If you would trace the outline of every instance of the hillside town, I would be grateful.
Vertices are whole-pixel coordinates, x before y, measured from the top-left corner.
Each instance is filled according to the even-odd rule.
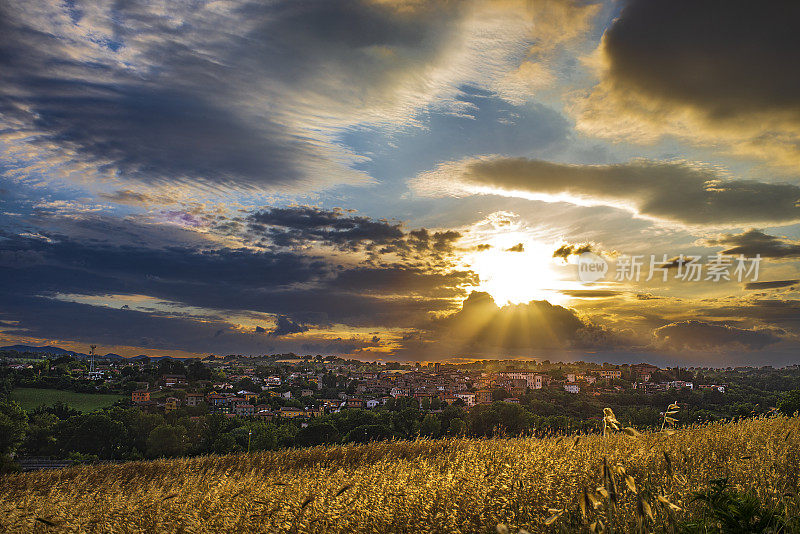
[[[601,432],[604,409],[609,408],[627,425],[641,430],[661,428],[667,406],[679,406],[676,422],[694,424],[795,410],[787,392],[800,390],[800,367],[659,367],[650,363],[620,364],[534,360],[477,360],[469,362],[366,362],[333,356],[284,354],[256,356],[231,355],[181,359],[166,357],[123,358],[112,354],[78,353],[50,347],[16,347],[0,348],[0,407],[4,415],[3,431],[13,436],[13,455],[6,454],[3,461],[20,469],[35,469],[83,463],[201,455],[401,439],[565,434]]]
[[[78,355],[61,355],[53,360],[43,360],[47,355],[40,353],[35,355],[6,351],[2,365],[25,376],[43,377],[41,362],[49,362],[44,377],[55,375],[61,380],[89,383],[95,389],[125,391],[133,405],[147,411],[165,413],[184,407],[232,417],[256,417],[265,419],[314,417],[353,408],[370,409],[385,405],[389,399],[411,398],[426,406],[460,405],[467,408],[497,402],[519,404],[523,397],[539,390],[560,390],[571,394],[597,397],[604,394],[636,391],[648,394],[685,389],[706,389],[725,394],[725,383],[698,383],[689,377],[701,376],[708,368],[681,368],[663,369],[647,363],[616,365],[579,362],[571,363],[487,361],[470,364],[422,363],[370,363],[333,357],[284,355],[248,357],[234,355],[185,361],[172,359],[82,357]]]

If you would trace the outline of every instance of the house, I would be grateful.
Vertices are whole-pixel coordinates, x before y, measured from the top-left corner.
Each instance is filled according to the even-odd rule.
[[[667,382],[667,388],[673,388],[678,389],[687,388],[693,390],[695,385],[691,382],[677,380],[675,381]]]
[[[228,397],[218,394],[212,391],[207,397],[207,401],[211,406],[216,407],[223,406],[228,404]]]
[[[290,399],[292,396],[291,391],[287,391],[282,393],[281,392],[280,396],[285,399]]]
[[[349,408],[364,408],[365,404],[365,402],[361,399],[355,398],[351,398],[346,401],[346,406]]]
[[[512,404],[520,404],[520,399],[516,397],[510,397],[505,399],[504,399],[503,403],[504,402]]]
[[[698,387],[701,389],[712,390],[716,390],[720,392],[721,393],[725,393],[726,386],[724,385],[699,385]]]
[[[547,379],[545,376],[529,371],[505,371],[498,374],[501,379],[525,380],[527,387],[533,389],[542,389],[543,386],[546,385]]]
[[[234,406],[234,414],[241,417],[247,417],[255,415],[255,407],[251,404],[238,404]]]
[[[165,411],[173,411],[178,409],[180,402],[179,398],[174,397],[170,397],[166,399],[165,404]]]
[[[649,380],[649,376],[655,371],[660,370],[657,366],[646,363],[638,363],[630,366],[631,372],[637,376],[646,380],[645,381]],[[648,379],[645,379],[645,375],[647,375]]]
[[[310,389],[302,389],[301,394],[302,397],[313,396],[313,391]]]
[[[278,412],[280,417],[291,418],[301,417],[306,415],[305,410],[295,407],[281,407]]]
[[[233,408],[240,405],[249,404],[247,400],[242,397],[232,397],[228,399],[228,404]]]
[[[563,386],[565,391],[569,393],[576,394],[580,393],[580,386],[576,384],[566,384]]]
[[[621,370],[617,369],[602,369],[597,372],[601,378],[608,379],[620,379],[622,375]]]
[[[312,407],[308,407],[306,410],[306,414],[310,417],[319,417],[325,414],[322,407],[320,406],[314,406]]]
[[[576,374],[572,373],[568,373],[567,375],[566,373],[566,380],[571,383],[576,382]]]
[[[376,407],[381,404],[381,401],[377,399],[368,399],[365,404],[366,408],[371,409],[375,408]]]
[[[453,397],[463,400],[467,407],[473,407],[476,403],[476,394],[471,392],[459,392],[453,394]]]
[[[407,397],[411,396],[411,387],[393,387],[391,390],[390,395],[395,398],[400,397]]]
[[[137,390],[132,392],[131,398],[132,402],[136,403],[149,402],[150,400],[150,395],[149,391],[143,390]]]
[[[476,404],[488,404],[492,402],[492,394],[491,390],[487,389],[481,389],[475,392],[475,400]]]
[[[258,401],[258,394],[251,392],[246,392],[241,396],[243,396],[245,400],[249,403],[254,404]]]
[[[200,393],[187,393],[186,400],[186,405],[191,407],[195,407],[201,404],[204,400],[204,396]]]
[[[648,382],[636,384],[636,389],[642,390],[647,394],[665,391],[667,388],[666,383],[657,383]]]
[[[178,387],[182,387],[188,385],[188,383],[185,375],[164,375],[163,378],[164,386],[170,388]]]

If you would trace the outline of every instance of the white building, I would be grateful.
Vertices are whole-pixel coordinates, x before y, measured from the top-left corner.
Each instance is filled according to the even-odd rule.
[[[563,386],[566,391],[570,393],[577,394],[580,392],[580,388],[581,387],[576,384],[566,384]]]
[[[533,389],[542,389],[545,382],[545,377],[536,373],[528,371],[506,371],[498,373],[500,378],[519,379],[526,380],[527,387]]]
[[[673,388],[678,389],[687,388],[691,390],[695,389],[694,388],[694,384],[692,382],[687,382],[678,380],[672,381],[667,383],[667,388]]]

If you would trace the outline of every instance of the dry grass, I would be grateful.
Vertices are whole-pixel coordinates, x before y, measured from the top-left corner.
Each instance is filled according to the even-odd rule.
[[[652,433],[633,437],[625,434],[540,439],[518,438],[487,440],[458,439],[367,444],[362,446],[324,447],[268,453],[129,463],[115,466],[83,467],[10,476],[0,480],[0,532],[288,532],[292,533],[493,532],[498,522],[533,532],[547,532],[580,519],[579,500],[603,483],[603,459],[611,466],[621,465],[635,481],[638,497],[621,480],[616,517],[617,531],[633,531],[643,498],[659,523],[663,523],[668,513],[656,496],[661,495],[680,508],[687,508],[690,493],[705,487],[709,480],[729,476],[732,484],[755,489],[764,502],[786,506],[790,513],[800,513],[800,501],[797,497],[800,459],[800,418],[773,417],[680,429],[672,435]],[[550,526],[544,524],[556,509],[568,510]],[[683,519],[692,513],[690,507],[676,516]]]

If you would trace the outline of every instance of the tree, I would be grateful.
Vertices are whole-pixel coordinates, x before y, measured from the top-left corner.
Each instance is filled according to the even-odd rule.
[[[329,421],[319,423],[313,422],[307,427],[299,430],[295,438],[296,445],[301,446],[312,446],[326,444],[337,443],[341,440],[341,436],[336,427]]]
[[[425,416],[420,424],[420,434],[424,436],[434,438],[439,436],[441,432],[441,423],[438,417],[433,414],[429,414]]]
[[[180,426],[175,426],[164,424],[153,429],[150,433],[147,440],[147,453],[149,457],[170,457],[179,456],[185,452],[186,448],[185,429]]]
[[[800,389],[796,389],[785,394],[783,398],[779,401],[778,406],[779,410],[784,414],[788,416],[793,416],[795,413],[800,412]]]
[[[6,458],[14,454],[25,438],[28,428],[28,419],[26,413],[16,402],[10,401],[2,401],[0,404],[0,456]]]
[[[127,444],[123,443],[125,436],[125,427],[123,423],[114,420],[104,413],[94,413],[74,416],[61,423],[55,433],[63,453],[76,452],[83,454],[96,456],[102,459],[112,459],[119,458],[120,454]]]
[[[212,373],[210,368],[201,362],[197,360],[190,363],[187,367],[187,377],[190,381],[203,380],[210,380],[212,376]]]

